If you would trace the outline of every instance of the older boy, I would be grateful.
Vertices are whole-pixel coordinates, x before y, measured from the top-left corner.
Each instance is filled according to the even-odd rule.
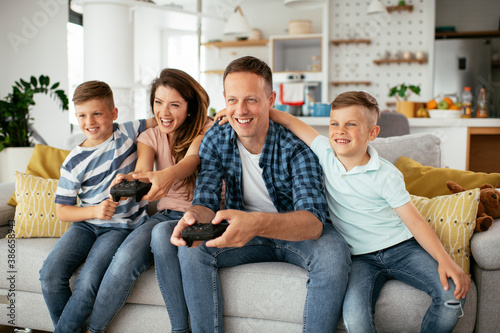
[[[391,164],[378,156],[377,152],[367,144],[378,136],[380,128],[377,124],[379,109],[376,100],[366,92],[346,92],[338,96],[332,103],[330,118],[329,138],[322,137],[314,129],[292,116],[276,110],[271,110],[270,118],[284,125],[311,147],[319,159],[324,172],[330,215],[335,226],[344,237],[351,248],[352,260],[351,270],[343,308],[344,324],[348,332],[376,332],[374,321],[375,303],[385,281],[394,278],[426,292],[431,296],[432,302],[422,321],[421,332],[451,332],[462,314],[465,297],[470,287],[470,279],[448,255],[431,226],[425,221],[411,201],[400,172]]]
[[[79,332],[90,315],[101,280],[117,249],[130,232],[144,222],[147,217],[147,201],[124,200],[117,203],[110,199],[109,188],[117,173],[126,174],[134,170],[137,158],[136,145],[136,137],[147,128],[157,124],[154,119],[132,121],[119,125],[112,122],[117,119],[118,111],[114,104],[112,91],[106,83],[98,81],[90,81],[82,84],[76,88],[73,99],[80,128],[87,138],[82,143],[73,149],[61,167],[61,176],[55,198],[57,215],[60,220],[67,222],[74,222],[69,229],[56,244],[46,259],[40,272],[42,292],[55,328],[54,332]],[[69,279],[82,263],[85,263],[79,274],[73,294],[69,286]],[[76,207],[78,197],[81,203]]]

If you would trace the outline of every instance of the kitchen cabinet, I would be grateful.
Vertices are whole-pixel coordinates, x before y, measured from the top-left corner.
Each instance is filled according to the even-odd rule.
[[[271,36],[270,39],[270,57],[272,70],[276,73],[281,72],[313,72],[313,62],[315,56],[320,62],[319,68],[321,72],[321,65],[322,61],[321,57],[322,53],[322,34],[305,34],[303,35]]]

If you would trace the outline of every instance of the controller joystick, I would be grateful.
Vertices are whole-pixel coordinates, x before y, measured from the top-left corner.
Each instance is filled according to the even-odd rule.
[[[181,236],[186,242],[188,247],[192,245],[194,241],[204,241],[216,238],[222,235],[226,229],[229,225],[226,220],[220,223],[215,225],[211,223],[196,223],[186,228],[182,231]]]
[[[110,193],[113,199],[113,201],[118,202],[121,197],[134,197],[136,202],[141,201],[142,197],[149,192],[152,185],[151,183],[146,183],[138,181],[140,180],[136,180],[130,181],[124,180],[120,183],[115,185],[110,189]]]

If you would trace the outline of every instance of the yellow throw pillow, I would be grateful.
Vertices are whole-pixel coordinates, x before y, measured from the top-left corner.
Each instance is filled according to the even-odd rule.
[[[36,176],[24,174],[20,172],[15,172],[15,194],[17,203],[15,215],[14,232],[16,238],[55,237],[61,237],[70,227],[71,223],[63,222],[57,219],[56,215],[55,194],[58,183],[58,179],[47,179]]]
[[[70,152],[69,150],[64,150],[53,147],[40,144],[37,144],[34,149],[32,156],[29,161],[25,173],[29,175],[33,175],[48,179],[60,179],[60,167]],[[17,202],[14,195],[6,202],[12,206],[16,206]]]
[[[436,232],[444,247],[454,261],[463,269],[466,274],[470,275],[470,240],[474,232],[476,216],[478,207],[480,192],[479,188],[449,195],[435,197],[431,199],[412,195],[411,199],[421,214],[431,225]]]
[[[395,165],[403,174],[406,188],[410,194],[431,198],[437,196],[450,194],[451,192],[446,185],[447,180],[451,180],[468,189],[478,188],[483,184],[489,183],[495,187],[500,180],[500,173],[490,173],[490,174],[479,172],[467,171],[445,168],[436,168],[428,166],[424,166],[408,157],[400,156]]]

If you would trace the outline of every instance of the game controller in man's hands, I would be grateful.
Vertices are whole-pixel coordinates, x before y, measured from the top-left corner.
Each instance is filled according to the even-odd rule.
[[[121,197],[134,197],[136,202],[141,201],[142,197],[149,192],[152,185],[151,183],[146,183],[138,181],[140,180],[135,180],[131,181],[123,180],[122,182],[115,185],[110,189],[110,193],[113,199],[113,201],[118,202]]]
[[[205,223],[196,223],[186,228],[181,232],[181,237],[186,241],[188,248],[192,245],[194,241],[204,241],[213,239],[221,236],[229,225],[227,221],[223,221],[219,224]]]

